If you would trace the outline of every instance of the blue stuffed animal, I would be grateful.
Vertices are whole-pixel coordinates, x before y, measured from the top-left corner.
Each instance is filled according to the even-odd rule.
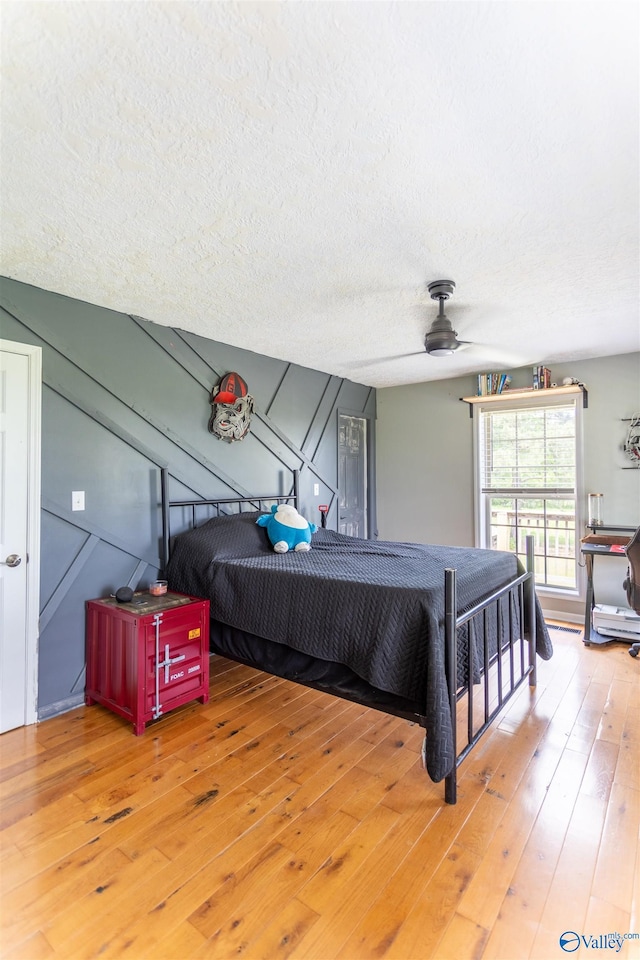
[[[307,551],[311,549],[311,535],[317,531],[317,525],[309,522],[290,504],[279,504],[271,506],[271,513],[262,515],[255,521],[258,525],[266,527],[269,539],[273,546],[275,552],[285,553],[290,550],[301,551]]]

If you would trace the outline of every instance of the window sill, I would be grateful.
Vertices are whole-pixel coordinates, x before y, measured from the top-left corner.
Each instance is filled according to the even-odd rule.
[[[543,586],[536,586],[536,592],[540,597],[557,598],[564,598],[570,600],[583,600],[584,596],[578,588],[566,588]]]

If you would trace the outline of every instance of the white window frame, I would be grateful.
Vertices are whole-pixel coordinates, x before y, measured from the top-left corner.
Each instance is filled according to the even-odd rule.
[[[585,519],[585,499],[583,441],[583,398],[581,392],[567,396],[552,396],[541,390],[519,395],[507,395],[498,399],[494,396],[485,404],[480,397],[473,404],[473,443],[475,543],[477,547],[487,548],[486,535],[489,524],[489,520],[483,507],[483,496],[481,490],[481,472],[480,453],[481,445],[480,428],[481,412],[491,412],[497,410],[512,410],[560,405],[565,405],[569,400],[575,404],[576,456],[576,583],[576,588],[555,587],[544,585],[536,585],[536,592],[541,596],[575,599],[585,599],[585,579],[584,570],[580,562],[579,533],[584,527]]]

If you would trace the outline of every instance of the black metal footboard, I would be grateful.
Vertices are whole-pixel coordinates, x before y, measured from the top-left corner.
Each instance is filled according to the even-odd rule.
[[[447,682],[451,716],[455,765],[445,779],[445,801],[455,805],[457,798],[457,768],[519,687],[528,677],[530,686],[536,686],[536,630],[534,562],[534,538],[530,536],[526,538],[526,572],[506,586],[496,591],[462,615],[457,614],[456,570],[450,569],[445,570],[445,650]],[[483,643],[480,672],[482,676],[482,709],[476,711],[474,680],[472,640],[474,625],[482,622]],[[500,617],[499,606],[502,602],[508,604],[506,637],[498,635],[497,650],[490,650],[488,638],[487,619],[493,610]],[[460,628],[466,626],[469,645],[466,687],[460,692],[458,673],[458,637]],[[467,694],[467,736],[465,745],[458,750],[457,707],[459,698]],[[483,716],[481,722],[476,725],[476,712]]]

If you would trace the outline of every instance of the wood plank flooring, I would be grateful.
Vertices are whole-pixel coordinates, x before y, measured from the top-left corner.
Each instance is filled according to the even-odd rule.
[[[2,888],[0,952],[4,960],[105,957],[139,960],[205,958],[344,960],[548,959],[565,956],[558,939],[567,930],[586,938],[614,933],[639,935],[612,952],[624,960],[640,957],[640,857],[640,660],[631,659],[623,642],[585,649],[578,633],[553,631],[555,657],[539,666],[537,688],[524,687],[460,768],[458,804],[445,805],[442,784],[432,785],[421,765],[421,728],[218,658],[212,661],[211,702],[189,705],[150,725],[142,738],[133,737],[131,725],[96,705],[0,737],[0,864]],[[572,952],[572,957],[608,956],[590,943]]]

